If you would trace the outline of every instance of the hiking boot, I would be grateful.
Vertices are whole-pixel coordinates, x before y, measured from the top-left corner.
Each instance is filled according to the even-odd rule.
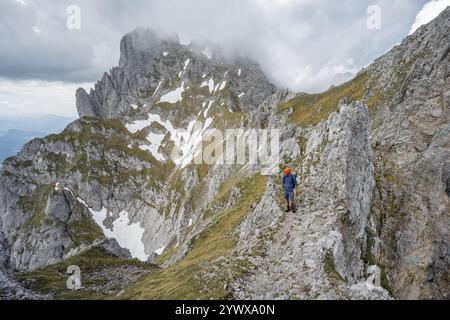
[[[296,208],[294,206],[291,211],[293,212],[291,213],[296,213]]]
[[[291,210],[288,206],[285,211],[287,213],[291,211],[289,210]]]

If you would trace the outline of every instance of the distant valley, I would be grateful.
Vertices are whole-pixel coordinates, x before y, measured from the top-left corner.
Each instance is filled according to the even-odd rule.
[[[25,143],[35,138],[42,137],[52,133],[57,133],[63,130],[66,125],[72,120],[71,118],[52,115],[40,115],[38,116],[0,116],[0,166],[6,158],[16,155]]]

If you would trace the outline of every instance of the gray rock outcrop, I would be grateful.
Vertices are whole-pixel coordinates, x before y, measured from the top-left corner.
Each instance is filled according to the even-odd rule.
[[[105,73],[101,81],[97,82],[89,94],[82,88],[78,89],[76,95],[76,103],[79,116],[94,116],[102,119],[123,117],[128,112],[132,110],[131,105],[143,105],[157,102],[164,92],[180,79],[187,85],[193,81],[200,81],[217,78],[223,79],[226,72],[230,74],[228,87],[232,95],[229,108],[236,107],[237,102],[232,100],[239,100],[239,104],[244,108],[256,107],[269,95],[275,91],[275,87],[266,78],[257,64],[247,59],[235,57],[224,57],[219,50],[207,55],[196,45],[185,46],[180,44],[177,37],[161,36],[155,34],[152,30],[140,28],[124,36],[120,45],[120,57],[119,66],[111,69],[109,73]],[[202,75],[208,75],[208,79],[204,79]],[[239,98],[239,95],[243,92],[247,93]],[[189,60],[189,65],[184,65]]]

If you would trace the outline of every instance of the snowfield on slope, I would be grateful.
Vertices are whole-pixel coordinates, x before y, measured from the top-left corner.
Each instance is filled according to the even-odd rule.
[[[182,94],[184,91],[184,82],[182,82],[180,86],[176,89],[162,96],[160,100],[161,103],[165,102],[170,103],[175,103],[182,100]]]
[[[138,120],[132,123],[126,125],[126,127],[132,134],[149,127],[155,122],[164,127],[170,135],[170,139],[174,142],[178,152],[178,155],[175,154],[172,160],[181,169],[187,166],[194,158],[194,152],[197,146],[202,143],[202,134],[208,129],[212,123],[213,119],[208,117],[203,124],[196,119],[191,120],[186,129],[176,129],[169,120],[163,121],[159,115],[150,113],[147,120]],[[149,151],[156,160],[163,161],[167,160],[159,151],[166,134],[148,133],[147,138],[149,144],[139,146],[140,149]],[[213,102],[211,101],[204,113],[205,118]]]
[[[119,217],[112,222],[112,226],[110,229],[103,224],[105,220],[110,214],[104,206],[100,211],[96,211],[87,205],[85,201],[79,197],[75,198],[89,210],[92,215],[94,220],[98,226],[100,226],[103,232],[106,237],[115,239],[121,247],[129,250],[132,257],[140,260],[146,262],[149,256],[149,255],[145,253],[145,247],[142,241],[143,235],[145,231],[140,225],[139,223],[132,223],[129,219],[129,213],[125,211],[119,212]],[[75,197],[75,196],[72,190],[66,187],[62,188],[58,182],[55,186],[55,191],[62,189],[68,191]]]

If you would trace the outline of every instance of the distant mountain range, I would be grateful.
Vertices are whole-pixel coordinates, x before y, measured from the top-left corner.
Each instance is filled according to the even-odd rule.
[[[7,158],[16,154],[26,142],[38,137],[43,137],[52,133],[57,133],[63,130],[66,125],[72,120],[71,118],[52,115],[38,115],[36,116],[0,116],[0,165]]]

